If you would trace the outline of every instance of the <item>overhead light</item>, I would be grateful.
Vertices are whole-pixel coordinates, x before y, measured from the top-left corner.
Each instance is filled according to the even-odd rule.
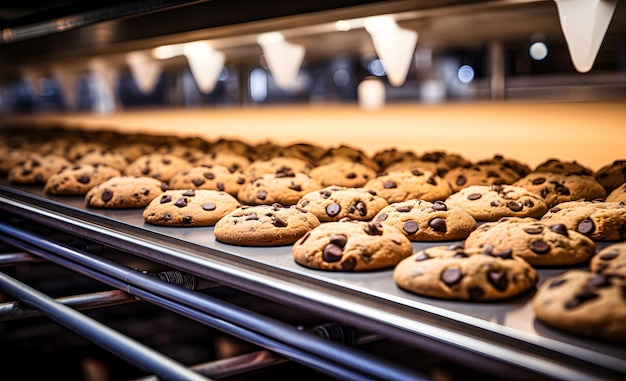
[[[162,65],[159,61],[154,59],[146,52],[137,51],[126,54],[125,59],[131,71],[131,73],[140,91],[144,94],[149,94],[153,92],[157,82],[162,72]]]
[[[365,29],[370,34],[376,53],[381,60],[389,81],[392,86],[400,86],[404,84],[411,64],[418,36],[416,31],[400,28],[393,17],[389,16],[375,16],[366,18],[364,22]]]
[[[154,58],[163,60],[183,55],[184,44],[174,44],[170,45],[165,45],[154,48],[151,53]]]
[[[574,65],[577,70],[582,73],[588,72],[592,67],[611,20],[617,4],[617,0],[553,0],[556,2],[562,28],[569,50]]]
[[[211,93],[214,89],[220,74],[223,69],[225,61],[225,53],[214,50],[212,46],[207,41],[197,41],[184,44],[183,49],[183,53],[187,59],[193,76],[199,89],[205,93]]]
[[[305,55],[305,49],[303,46],[287,42],[281,32],[273,32],[269,33],[260,34],[257,39],[257,43],[261,46],[265,60],[272,75],[279,86],[284,89],[290,89],[294,85]]]

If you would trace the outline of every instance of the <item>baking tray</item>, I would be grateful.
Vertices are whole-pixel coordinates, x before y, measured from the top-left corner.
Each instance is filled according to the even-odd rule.
[[[127,252],[262,296],[300,308],[419,347],[423,347],[480,367],[487,366],[496,372],[511,372],[510,367],[556,379],[623,379],[626,374],[626,348],[622,345],[580,337],[554,329],[536,320],[530,304],[532,292],[511,300],[499,302],[467,302],[438,300],[411,294],[397,287],[392,278],[392,269],[363,272],[327,272],[303,267],[292,261],[291,246],[269,247],[247,247],[224,244],[215,240],[212,227],[163,227],[146,224],[142,219],[142,209],[110,210],[84,207],[84,197],[47,195],[40,186],[14,186],[0,179],[0,208],[57,228],[123,249]],[[539,283],[573,267],[563,268],[538,269]],[[412,243],[414,251],[436,245],[447,245],[463,241],[430,243]],[[608,244],[597,242],[599,250]],[[508,373],[507,377],[518,378]]]

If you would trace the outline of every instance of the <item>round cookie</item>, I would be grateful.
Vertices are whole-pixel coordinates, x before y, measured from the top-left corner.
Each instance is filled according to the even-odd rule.
[[[540,218],[548,209],[546,203],[537,195],[528,191],[524,188],[511,185],[474,185],[465,188],[447,198],[445,202],[448,206],[462,208],[466,210],[478,221],[496,221],[503,217],[527,217]]]
[[[414,152],[410,150],[400,150],[394,147],[392,147],[376,151],[373,156],[372,159],[378,164],[379,168],[383,170],[389,167],[390,165],[404,162],[411,161],[419,160],[419,156]]]
[[[435,162],[420,160],[406,160],[391,164],[386,168],[385,172],[392,172],[402,170],[410,170],[429,171],[435,173],[442,177],[451,169],[443,162]]]
[[[483,249],[488,248],[496,252],[510,252],[515,256],[520,257],[533,266],[565,266],[586,263],[596,252],[596,245],[591,239],[573,230],[568,230],[564,224],[549,224],[530,218],[513,218],[504,218],[499,221],[484,223],[469,235],[465,241],[466,248],[475,248]]]
[[[320,225],[319,220],[311,213],[294,206],[284,207],[279,204],[267,205],[243,206],[226,215],[216,223],[214,233],[216,240],[225,243],[242,246],[280,246],[292,244],[311,230]]]
[[[611,191],[611,193],[606,197],[605,201],[610,202],[626,202],[626,182]]]
[[[176,156],[185,160],[190,163],[195,164],[197,161],[199,159],[205,155],[205,150],[201,148],[187,145],[181,142],[181,143],[170,144],[166,144],[161,146],[157,148],[157,153],[171,155]]]
[[[249,166],[251,162],[249,158],[244,155],[233,152],[223,151],[215,151],[206,154],[196,160],[195,165],[200,166],[221,165],[227,167],[229,170],[234,171],[243,170]]]
[[[76,164],[105,164],[115,168],[121,171],[125,169],[128,164],[126,157],[122,153],[115,150],[102,148],[100,149],[94,149],[85,151],[80,158],[78,158],[73,162]]]
[[[296,151],[302,154],[309,162],[313,163],[317,163],[324,154],[326,152],[326,148],[314,143],[306,142],[297,142],[289,144],[284,148],[288,151]]]
[[[343,271],[347,272],[375,270],[392,267],[412,253],[412,245],[406,236],[393,227],[373,222],[357,221],[345,219],[337,222],[326,222],[307,233],[293,245],[292,252],[295,262],[303,266],[314,269],[328,271]]]
[[[55,173],[50,176],[44,185],[44,192],[57,195],[79,195],[84,196],[90,189],[114,176],[120,176],[121,172],[117,169],[103,164],[84,164],[82,165],[74,165],[68,166]]]
[[[260,177],[266,174],[273,174],[280,172],[290,171],[296,173],[309,173],[313,166],[312,164],[302,159],[291,157],[277,157],[265,160],[255,160],[245,169],[245,173],[252,179]]]
[[[362,187],[370,180],[376,177],[376,172],[366,165],[346,160],[339,160],[315,167],[309,172],[310,176],[317,180],[323,186],[331,186],[333,185],[345,187]]]
[[[595,177],[598,182],[603,186],[608,193],[610,193],[621,185],[626,183],[626,160],[616,160],[610,164],[606,165],[602,167],[596,172]]]
[[[223,217],[240,206],[240,204],[236,198],[225,192],[213,190],[199,189],[195,190],[192,189],[188,190],[167,190],[150,202],[143,211],[142,216],[145,222],[153,225],[185,227],[204,226],[213,226]]]
[[[153,154],[144,155],[138,158],[134,161],[128,164],[123,173],[130,176],[147,176],[152,177],[164,182],[168,182],[172,176],[189,168],[193,165],[187,160],[172,154],[156,153],[151,153]]]
[[[591,258],[590,264],[590,268],[593,272],[605,275],[615,275],[626,279],[626,242],[620,242],[608,246],[598,252],[595,256]]]
[[[420,160],[422,161],[438,163],[443,163],[447,168],[451,169],[459,167],[467,167],[472,165],[472,162],[461,155],[457,153],[441,150],[434,150],[425,152],[420,156]]]
[[[25,161],[31,155],[31,151],[27,149],[19,148],[4,147],[0,146],[0,175],[7,175],[10,170],[16,165],[21,162]]]
[[[369,221],[382,209],[388,205],[387,201],[383,198],[377,195],[374,191],[364,188],[355,188],[336,186],[329,186],[306,194],[297,202],[297,206],[314,214],[322,222],[338,221],[345,217],[355,220]]]
[[[311,162],[311,159],[300,151],[296,149],[291,149],[279,144],[275,143],[271,141],[268,141],[258,144],[254,147],[255,151],[255,160],[269,160],[273,158],[279,157],[296,158],[307,162]]]
[[[501,165],[514,171],[521,177],[525,176],[531,172],[531,168],[526,164],[519,161],[515,159],[509,158],[505,158],[503,155],[497,154],[491,158],[478,161],[475,163],[479,165],[484,164],[494,164]]]
[[[450,246],[436,246],[421,250],[400,262],[394,269],[393,278],[396,284],[404,290],[420,295],[434,298],[450,300],[481,301],[492,301],[510,299],[520,295],[535,287],[538,277],[536,271],[523,259],[511,256],[506,253],[497,253],[476,249],[464,248],[459,244]]]
[[[43,185],[51,175],[72,164],[69,161],[63,157],[58,155],[41,155],[36,153],[32,153],[25,160],[18,163],[7,173],[7,178],[10,183],[17,184],[22,184]]]
[[[412,170],[401,170],[381,174],[367,182],[363,187],[374,190],[380,196],[384,198],[390,203],[400,202],[412,199],[420,199],[432,202],[439,200],[444,200],[453,193],[448,182],[433,172],[414,169]]]
[[[212,143],[207,151],[212,152],[220,152],[224,151],[242,155],[250,159],[251,159],[255,156],[254,148],[249,144],[241,140],[237,139],[220,138],[220,139]]]
[[[263,175],[242,185],[237,195],[240,202],[250,205],[259,205],[263,204],[268,205],[279,203],[285,205],[295,205],[305,194],[323,188],[318,182],[307,174],[301,172],[295,173],[288,168],[284,167],[277,172]]]
[[[344,160],[362,164],[370,168],[376,172],[380,170],[379,164],[361,150],[357,148],[343,144],[327,149],[323,156],[317,161],[317,166],[333,162],[339,160]]]
[[[561,203],[552,208],[543,216],[541,220],[550,224],[564,224],[568,229],[573,230],[585,235],[595,241],[616,241],[626,239],[626,205],[621,202],[606,202],[599,200],[594,201],[573,201]]]
[[[115,176],[91,188],[85,195],[85,203],[88,207],[112,209],[120,209],[143,208],[147,206],[153,199],[168,189],[166,184],[154,178],[148,177],[124,176]]]
[[[448,207],[443,201],[436,201],[432,203],[427,201],[414,199],[391,204],[384,208],[374,217],[373,221],[393,226],[402,232],[412,241],[448,241],[465,239],[477,227],[477,223],[470,213],[461,208]]]
[[[546,279],[534,296],[531,305],[538,319],[551,326],[573,334],[595,339],[617,342],[622,342],[626,340],[626,280],[620,277],[603,275],[580,270],[570,270],[559,275]]]
[[[571,174],[567,174],[544,172],[533,172],[517,181],[512,185],[523,187],[536,194],[542,197],[549,207],[568,201],[572,201],[581,199],[592,200],[606,197],[606,191],[592,176]]]
[[[497,185],[512,184],[521,177],[518,173],[502,164],[488,163],[483,164],[477,164],[467,167],[457,167],[452,169],[445,174],[444,179],[449,182],[453,192],[457,192],[467,187],[474,185]]]
[[[557,159],[549,159],[544,162],[536,166],[533,172],[544,172],[566,174],[573,174],[589,176],[593,176],[594,174],[593,170],[575,161],[564,161]]]
[[[99,142],[93,141],[81,141],[79,140],[74,142],[71,146],[69,146],[65,157],[73,163],[83,157],[86,153],[96,151],[102,150],[106,150],[109,148],[104,144]],[[91,162],[87,164],[92,164]]]
[[[204,165],[200,166],[195,166],[173,175],[168,183],[171,189],[206,189],[224,191],[236,197],[240,189],[247,181],[247,176],[243,171],[230,168],[220,165]]]

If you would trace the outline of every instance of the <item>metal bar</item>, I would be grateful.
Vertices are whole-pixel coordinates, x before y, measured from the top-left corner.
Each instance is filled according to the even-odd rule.
[[[110,306],[129,303],[138,301],[138,300],[124,291],[116,290],[86,294],[57,298],[55,299],[57,302],[77,310],[84,310]],[[42,315],[38,310],[30,308],[29,306],[19,301],[0,304],[0,321],[12,320],[36,316]]]
[[[71,308],[59,303],[45,295],[14,279],[0,272],[0,289],[9,294],[21,300],[26,304],[38,310],[51,319],[126,360],[146,371],[154,373],[166,379],[193,380],[208,380],[203,376],[190,370],[181,364],[165,356],[76,311]]]
[[[12,266],[17,264],[26,263],[41,262],[42,260],[29,254],[25,252],[15,252],[11,253],[6,253],[0,254],[0,267],[5,267]]]
[[[96,258],[90,254],[73,250],[45,240],[7,225],[0,223],[0,231],[21,241],[6,237],[0,238],[16,246],[81,273],[122,289],[141,298],[208,324],[226,332],[275,351],[298,362],[312,366],[327,374],[329,370],[345,377],[347,371],[354,378],[372,377],[379,379],[410,380],[428,379],[422,375],[380,358],[356,351],[346,346],[341,346],[267,317],[228,304],[205,295],[191,292],[183,288],[164,283],[151,276],[140,273],[118,265],[103,258]],[[155,297],[143,290],[152,292],[160,296]],[[114,284],[113,280],[128,282]]]

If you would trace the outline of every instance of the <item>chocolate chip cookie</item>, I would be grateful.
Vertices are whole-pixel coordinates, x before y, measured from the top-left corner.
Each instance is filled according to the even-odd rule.
[[[563,224],[571,230],[574,230],[590,238],[595,241],[616,241],[626,239],[626,204],[619,202],[606,202],[599,200],[594,201],[573,201],[561,203],[552,208],[542,217],[542,221],[551,224]]]
[[[164,182],[168,182],[175,174],[183,171],[192,167],[191,163],[185,159],[171,154],[153,153],[152,154],[144,155],[127,165],[127,166],[123,172],[125,175],[136,176],[147,176],[152,177]]]
[[[411,150],[400,150],[396,147],[388,148],[376,151],[372,157],[372,158],[378,165],[381,170],[384,170],[390,166],[390,165],[410,161],[419,160],[419,155]]]
[[[451,300],[482,301],[492,301],[510,299],[518,296],[534,288],[538,278],[535,269],[522,259],[505,253],[498,253],[481,250],[476,248],[466,250],[461,244],[449,246],[436,246],[421,250],[403,260],[394,268],[393,279],[399,287],[409,292],[428,297]]]
[[[294,244],[292,250],[293,257],[296,263],[309,268],[327,271],[342,271],[349,272],[375,270],[392,267],[412,253],[412,246],[408,238],[392,226],[377,223],[345,219],[337,222],[326,222],[307,233]]]
[[[345,187],[362,187],[370,180],[376,177],[376,172],[366,165],[346,160],[338,160],[314,167],[309,173],[311,177],[315,179],[323,186],[329,186],[333,185]]]
[[[582,199],[587,200],[592,200],[606,197],[606,192],[603,186],[598,183],[593,176],[570,174],[543,172],[533,172],[517,181],[512,185],[523,187],[532,192],[540,196],[546,203],[550,207],[563,202]]]
[[[606,275],[615,275],[626,279],[626,242],[620,242],[608,246],[599,251],[595,256],[591,258],[590,264],[590,268],[593,272]]]
[[[484,223],[466,237],[465,246],[469,248],[489,249],[495,252],[509,252],[515,256],[521,257],[533,266],[564,266],[587,263],[596,252],[596,244],[586,236],[568,228],[562,224],[554,224],[542,222],[532,218],[513,218],[504,218],[499,221]]]
[[[626,182],[616,188],[606,197],[605,201],[610,202],[626,202]]]
[[[150,202],[143,211],[142,215],[145,222],[153,225],[186,227],[203,226],[213,226],[223,217],[240,206],[240,204],[236,198],[225,192],[213,190],[197,189],[191,189],[189,190],[167,190]]]
[[[477,164],[467,167],[457,167],[448,171],[443,178],[449,182],[453,192],[457,192],[467,187],[474,185],[499,185],[512,184],[521,177],[518,173],[502,164],[488,163],[483,164]]]
[[[314,214],[322,222],[338,221],[345,217],[355,220],[369,221],[382,209],[388,205],[387,201],[383,198],[377,195],[374,191],[364,188],[355,188],[338,186],[332,185],[306,194],[297,202],[297,206]]]
[[[263,175],[242,185],[236,197],[244,204],[253,205],[259,205],[263,204],[268,205],[279,203],[285,205],[294,205],[306,194],[323,188],[318,182],[307,174],[301,172],[295,173],[286,167],[282,167],[278,172]]]
[[[144,208],[155,198],[168,189],[168,185],[152,177],[120,176],[116,176],[96,185],[87,192],[85,196],[85,202],[86,206],[97,208],[116,209],[121,209]]]
[[[221,165],[226,167],[232,171],[244,170],[250,165],[251,161],[248,157],[234,152],[222,151],[216,151],[207,153],[196,160],[194,165],[199,166]]]
[[[105,164],[115,168],[121,171],[125,169],[128,164],[126,157],[122,153],[112,149],[100,148],[102,149],[92,149],[85,152],[79,158],[74,161],[75,164]]]
[[[458,192],[453,194],[445,201],[448,206],[466,209],[477,221],[496,221],[503,217],[527,217],[540,218],[548,209],[546,203],[537,195],[528,191],[523,187],[508,185],[475,185],[464,188]]]
[[[552,158],[536,166],[533,172],[544,172],[566,174],[573,174],[589,176],[594,176],[594,171],[588,167],[579,163],[576,161],[566,161]]]
[[[472,162],[458,153],[442,150],[433,150],[421,153],[420,160],[430,162],[439,163],[443,163],[447,168],[451,169],[459,167],[467,167],[472,165]]]
[[[302,159],[291,157],[276,157],[263,160],[260,159],[252,161],[249,166],[245,168],[245,173],[252,179],[260,177],[266,174],[274,174],[278,172],[285,172],[289,171],[295,173],[309,173],[314,166],[310,163]]]
[[[13,184],[36,185],[43,185],[51,175],[72,164],[62,156],[56,155],[41,155],[36,153],[32,153],[25,159],[19,162],[8,172],[7,177],[8,181]]]
[[[413,199],[388,205],[384,208],[374,217],[373,221],[393,226],[402,232],[412,241],[448,241],[464,239],[477,228],[477,223],[470,213],[461,208],[449,207],[442,201],[431,202]]]
[[[432,202],[439,200],[444,200],[453,193],[448,182],[434,172],[422,170],[414,169],[412,170],[402,170],[384,173],[381,174],[367,182],[363,187],[374,190],[380,196],[384,198],[390,203],[400,202],[412,199],[420,199]]]
[[[103,164],[84,164],[82,165],[74,165],[68,166],[55,173],[50,176],[44,185],[44,192],[56,195],[79,195],[84,196],[90,189],[114,176],[120,176],[121,172],[117,169]]]
[[[609,193],[616,189],[621,185],[626,183],[626,160],[616,160],[610,164],[604,166],[599,169],[595,174],[596,179],[605,189]]]
[[[626,341],[626,279],[619,277],[600,274],[579,270],[569,270],[560,275],[546,279],[539,288],[532,301],[532,307],[539,320],[555,328],[574,334],[594,339],[621,342]]]
[[[181,172],[174,174],[168,182],[170,189],[204,189],[224,191],[236,197],[242,186],[248,181],[247,176],[242,170],[238,170],[220,165],[202,165],[195,166]]]
[[[216,223],[214,231],[216,240],[225,243],[242,246],[280,246],[292,244],[311,230],[320,225],[319,220],[312,213],[294,206],[285,207],[279,204],[267,205],[243,206],[226,215]]]
[[[481,160],[476,162],[477,165],[484,164],[492,164],[501,165],[514,171],[521,177],[525,176],[531,172],[532,170],[529,165],[520,161],[516,159],[504,156],[500,154],[495,154],[492,158]]]
[[[380,170],[378,163],[372,158],[360,149],[355,147],[344,144],[337,146],[328,148],[316,164],[321,165],[340,160],[346,160],[352,162],[363,164],[377,172]]]

